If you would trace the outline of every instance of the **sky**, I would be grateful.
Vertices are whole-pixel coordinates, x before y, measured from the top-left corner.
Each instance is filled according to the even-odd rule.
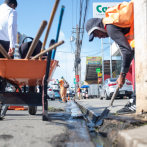
[[[79,15],[80,11],[79,6],[80,0],[60,0],[60,2],[53,21],[49,34],[46,45],[46,48],[48,48],[50,40],[52,39],[56,39],[57,28],[59,20],[60,12],[62,5],[66,6],[65,7],[64,15],[63,16],[59,39],[58,41],[64,40],[65,42],[64,44],[57,48],[57,51],[54,59],[59,61],[60,68],[58,66],[53,76],[53,79],[60,79],[62,75],[69,83],[71,87],[74,86],[73,81],[75,77],[74,66],[74,52],[76,48],[75,45],[75,41],[71,42],[70,41],[70,37],[73,36],[76,38],[76,34],[72,33],[77,24],[79,24]],[[45,20],[48,22],[55,2],[55,0],[17,0],[18,4],[18,6],[16,10],[18,14],[18,20],[17,22],[18,28],[17,30],[22,33],[29,37],[35,37],[40,26],[42,21]],[[86,56],[102,56],[101,53],[101,40],[97,38],[94,39],[93,42],[89,42],[88,39],[89,38],[87,33],[85,29],[84,31],[84,35],[82,43],[81,54],[81,75],[82,79],[80,80],[84,81],[85,77],[86,61]],[[99,3],[100,2],[124,2],[121,0],[100,0],[102,1],[96,0],[89,0],[89,2],[86,21],[87,20],[93,17],[93,3],[95,2]],[[107,49],[104,52],[104,60],[109,60],[110,58],[110,53],[108,45],[109,41],[108,39],[104,39],[102,42],[107,43],[102,46]],[[46,29],[45,30],[40,39],[43,43],[45,37]],[[0,6],[4,1],[5,0],[0,0]],[[129,2],[129,0],[125,1]]]

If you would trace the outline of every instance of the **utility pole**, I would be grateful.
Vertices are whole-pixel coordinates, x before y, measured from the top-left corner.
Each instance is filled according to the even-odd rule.
[[[102,53],[102,81],[104,85],[104,62],[103,49],[103,39],[101,37],[101,41]]]
[[[147,91],[146,93],[147,87],[147,12],[147,1],[145,0],[134,0],[134,21],[135,45],[135,68],[136,86],[136,113],[139,114],[143,112],[147,112]]]
[[[79,28],[77,24],[76,26],[77,27],[72,29],[76,29],[76,32],[73,31],[73,33],[76,33],[76,44],[75,59],[75,76],[78,75],[79,75],[79,82],[76,82],[75,91],[75,96],[77,99],[77,92],[76,94],[77,88],[77,86],[81,87],[81,55],[80,57],[81,49],[80,34],[81,33],[83,33],[78,30],[82,29],[84,28]]]
[[[78,59],[79,53],[79,33],[78,24],[76,27],[76,45],[75,58],[75,76],[78,75],[78,64],[79,66],[78,61],[79,57]],[[77,88],[79,84],[79,82],[76,82],[75,92],[75,96],[77,99]],[[79,76],[79,78],[80,78],[80,77]]]
[[[110,50],[110,76],[112,79],[112,49],[111,38],[109,37]]]

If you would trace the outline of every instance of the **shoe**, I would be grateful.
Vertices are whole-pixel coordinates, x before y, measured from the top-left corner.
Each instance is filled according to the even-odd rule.
[[[60,103],[62,103],[62,100],[59,100]]]
[[[136,113],[136,105],[133,99],[129,99],[131,100],[124,106],[125,107],[121,109],[116,112],[118,114],[128,114],[131,113],[129,114]]]

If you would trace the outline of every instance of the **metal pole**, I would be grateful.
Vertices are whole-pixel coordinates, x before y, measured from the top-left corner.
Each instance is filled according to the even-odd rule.
[[[112,79],[112,51],[111,38],[109,37],[110,50],[110,76]]]
[[[98,99],[100,95],[99,94],[99,77],[97,72],[98,82]]]
[[[104,63],[103,50],[103,39],[101,37],[101,41],[102,53],[102,80],[104,84]]]
[[[65,7],[63,5],[61,8],[59,20],[57,31],[56,38],[56,44],[58,41],[59,35],[62,21],[63,16]],[[54,49],[52,53],[52,60],[54,60],[56,52],[56,49]]]

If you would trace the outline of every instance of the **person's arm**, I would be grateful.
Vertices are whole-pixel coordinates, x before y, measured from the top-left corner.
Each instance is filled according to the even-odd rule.
[[[130,65],[130,64],[134,56],[134,52],[131,48],[126,38],[122,32],[121,33],[121,28],[118,27],[114,25],[110,24],[106,26],[108,35],[110,35],[108,36],[112,38],[111,39],[115,41],[118,45],[122,56],[122,63],[121,72],[119,77],[117,81],[119,85],[120,89],[122,87],[125,82],[125,76],[122,75],[128,73]]]
[[[14,54],[16,41],[17,41],[17,12],[13,10],[10,14],[8,20],[8,32],[10,41],[10,45],[8,54],[11,56]]]

